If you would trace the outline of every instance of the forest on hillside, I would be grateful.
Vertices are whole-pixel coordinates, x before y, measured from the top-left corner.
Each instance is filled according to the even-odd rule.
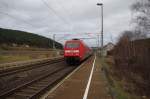
[[[14,43],[14,44],[23,45],[28,45],[33,47],[46,48],[52,48],[53,46],[53,40],[39,35],[26,32],[16,30],[4,29],[0,28],[0,44],[4,44],[11,45]],[[63,46],[61,46],[63,45],[55,41],[55,47],[59,49],[62,49]]]

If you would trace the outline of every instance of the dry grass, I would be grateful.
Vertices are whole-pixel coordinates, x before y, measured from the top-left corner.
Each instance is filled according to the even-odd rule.
[[[19,61],[23,61],[33,59],[29,56],[20,56],[16,55],[18,56],[10,55],[6,55],[4,56],[0,56],[0,64],[5,63],[15,62]]]
[[[36,59],[49,58],[57,56],[55,55],[51,53],[47,53],[43,54],[44,53],[40,54],[39,53],[37,54],[33,54],[19,55],[17,54],[13,55],[15,54],[10,55],[12,54],[8,55],[0,55],[0,64],[7,63],[15,62],[22,61],[26,61]],[[60,55],[56,55],[58,56]]]
[[[127,79],[122,76],[124,74],[120,72],[119,73],[115,70],[114,70],[113,66],[114,68],[114,64],[113,57],[109,57],[105,58],[104,64],[107,72],[107,74],[108,77],[107,78],[111,87],[112,92],[114,95],[115,99],[149,99],[144,96],[139,96],[133,91],[135,91],[137,86],[134,85],[134,83],[132,83]],[[134,75],[139,81],[140,78],[139,77]],[[120,74],[119,76],[118,74],[119,74]]]

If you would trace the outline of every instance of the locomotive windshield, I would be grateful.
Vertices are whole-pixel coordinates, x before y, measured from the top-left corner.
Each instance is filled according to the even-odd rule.
[[[70,43],[72,42],[66,44],[66,48],[78,48],[79,47],[79,43]]]

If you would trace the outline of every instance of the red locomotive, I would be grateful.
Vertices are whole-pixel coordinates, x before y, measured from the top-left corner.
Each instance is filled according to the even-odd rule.
[[[82,40],[77,39],[73,39],[73,40],[66,41],[64,48],[64,57],[67,63],[70,64],[78,63],[89,57],[92,53],[91,47],[90,49]]]

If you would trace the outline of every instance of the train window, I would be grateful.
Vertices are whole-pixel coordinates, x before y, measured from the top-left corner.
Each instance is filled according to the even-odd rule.
[[[66,46],[66,48],[78,48],[79,47],[79,43],[67,43]]]

